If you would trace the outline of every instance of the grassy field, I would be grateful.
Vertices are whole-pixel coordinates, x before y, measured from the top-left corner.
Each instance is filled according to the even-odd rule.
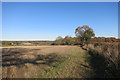
[[[82,50],[79,46],[15,46],[13,47],[3,47],[3,78],[23,78],[84,78],[89,77],[88,73],[90,73],[91,72],[87,62],[85,59],[86,55],[86,51]],[[87,70],[87,74],[86,73]]]
[[[3,47],[2,50],[3,50],[2,55],[3,77],[4,78],[112,78],[119,77],[120,71],[119,62],[120,64],[120,58],[118,48],[120,48],[117,44],[91,44],[87,46],[90,48],[86,49],[85,47],[65,45],[64,46],[60,45],[52,46],[19,46]]]

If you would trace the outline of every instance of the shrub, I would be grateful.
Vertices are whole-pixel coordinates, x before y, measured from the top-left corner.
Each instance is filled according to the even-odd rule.
[[[117,50],[120,50],[120,43],[119,45],[117,44],[111,44],[113,43],[109,44],[102,44],[102,45],[97,43],[93,45],[95,46],[94,48],[95,49],[89,49],[88,53],[90,54],[89,60],[90,64],[90,66],[94,69],[95,73],[95,76],[93,77],[97,77],[110,78],[120,78],[120,54],[119,56],[120,52]],[[101,50],[97,48],[96,46],[100,46],[98,47],[102,49]]]

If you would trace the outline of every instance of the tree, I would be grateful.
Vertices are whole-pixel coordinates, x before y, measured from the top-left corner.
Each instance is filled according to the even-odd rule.
[[[60,36],[59,36],[55,39],[57,40],[61,40],[64,39]]]
[[[81,26],[80,28],[80,26],[76,28],[75,33],[76,35],[79,39],[83,47],[84,43],[87,43],[87,46],[89,42],[90,43],[91,38],[95,36],[93,29],[86,25]]]
[[[73,40],[75,39],[70,36],[65,36],[65,38],[63,40],[63,44],[66,45],[70,45],[74,44],[75,41]]]
[[[60,36],[58,36],[55,41],[55,44],[59,45],[63,43],[62,42],[63,38]]]

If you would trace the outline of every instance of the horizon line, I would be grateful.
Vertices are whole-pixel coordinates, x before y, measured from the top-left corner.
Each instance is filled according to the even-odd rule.
[[[5,40],[0,39],[0,41],[55,41],[57,39],[52,40],[54,39],[49,40],[51,39],[20,39],[22,40],[18,39],[13,39],[15,40],[11,39],[3,39]],[[120,39],[120,38],[116,37],[104,37],[107,38],[113,38]],[[96,37],[100,37],[101,36],[96,36]],[[101,37],[103,37],[102,35]],[[94,37],[94,38],[95,38],[95,37]]]

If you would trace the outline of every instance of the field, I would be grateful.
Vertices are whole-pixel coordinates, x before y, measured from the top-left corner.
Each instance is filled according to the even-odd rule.
[[[117,26],[118,22],[118,8],[120,9],[120,2],[116,1],[116,2],[107,3],[101,2],[78,2],[80,1],[75,2],[66,0],[65,2],[63,1],[51,2],[47,1],[43,2],[39,1],[40,2],[29,0],[25,2],[19,0],[20,3],[16,2],[9,3],[12,1],[10,0],[6,1],[2,1],[2,22],[3,26],[2,30],[3,34],[1,34],[0,45],[0,73],[1,71],[0,77],[6,80],[13,79],[33,79],[31,78],[38,79],[44,78],[57,79],[67,79],[65,78],[74,79],[83,79],[85,80],[91,78],[109,78],[120,78],[120,33]]]
[[[97,43],[93,44],[89,44],[87,48],[86,46],[80,47],[80,45],[53,45],[45,46],[47,45],[41,46],[16,46],[6,47],[2,47],[2,66],[3,78],[115,78],[120,77],[119,75],[120,73],[120,69],[119,65],[120,61],[119,51],[118,51],[120,47],[119,46],[116,42],[116,44],[110,43],[112,44],[100,44]]]
[[[3,47],[3,78],[70,78],[68,77],[74,78],[72,77],[78,78],[82,78],[89,77],[88,73],[89,73],[91,69],[88,66],[87,60],[86,62],[85,59],[85,54],[86,54],[84,50],[83,50],[78,46],[17,46],[19,47],[15,46],[17,47]],[[87,75],[86,73],[87,70]]]

